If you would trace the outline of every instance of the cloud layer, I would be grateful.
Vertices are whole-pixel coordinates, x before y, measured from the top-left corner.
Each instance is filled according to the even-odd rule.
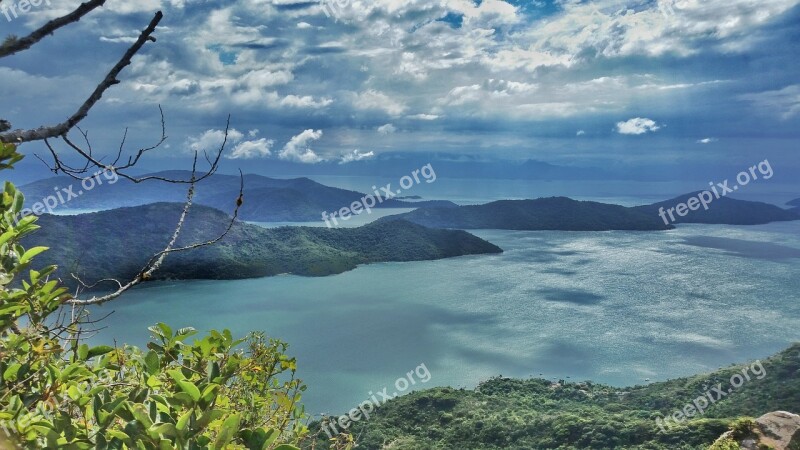
[[[800,114],[797,45],[800,0],[660,0],[541,0],[537,1],[507,0],[347,0],[323,3],[304,0],[248,0],[213,2],[197,0],[109,0],[106,7],[31,51],[9,60],[0,70],[0,104],[16,126],[34,127],[42,120],[63,119],[82,100],[157,9],[164,9],[166,19],[155,44],[149,44],[90,118],[93,134],[111,144],[125,124],[146,137],[158,129],[152,113],[157,104],[165,105],[171,136],[184,143],[183,150],[209,149],[220,143],[220,128],[229,112],[237,130],[262,130],[260,135],[230,134],[230,159],[280,159],[308,164],[330,161],[354,162],[392,152],[437,151],[547,160],[618,159],[636,150],[630,134],[653,140],[659,158],[692,158],[697,147],[690,145],[710,138],[781,136],[781,140],[762,146],[778,153],[790,151],[786,138],[797,137]],[[80,4],[79,0],[70,0],[35,10],[10,24],[10,33],[19,34]],[[706,146],[711,151],[746,154],[750,148],[740,139],[724,139],[732,147]],[[16,104],[44,105],[38,112],[26,112]],[[599,143],[607,152],[598,155]]]

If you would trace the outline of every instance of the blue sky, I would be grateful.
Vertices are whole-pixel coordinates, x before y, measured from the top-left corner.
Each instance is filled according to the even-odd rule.
[[[800,0],[670,0],[656,1],[498,0],[328,0],[324,1],[276,0],[207,1],[203,0],[109,0],[104,8],[29,51],[0,61],[0,114],[19,128],[60,121],[73,112],[159,8],[165,12],[157,43],[148,45],[85,123],[98,150],[114,151],[125,127],[130,127],[131,145],[144,145],[158,137],[157,105],[162,104],[167,115],[169,146],[158,155],[156,165],[168,166],[196,150],[213,149],[229,112],[234,130],[227,165],[258,168],[269,163],[342,166],[391,155],[437,152],[478,159],[536,160],[579,166],[679,167],[683,164],[749,164],[769,158],[792,170],[800,169],[797,144],[800,126],[800,81],[797,62],[800,55]],[[0,14],[4,34],[23,34],[44,21],[70,11],[81,2],[69,0],[45,4],[10,21]],[[39,144],[30,144],[27,151],[42,151]]]

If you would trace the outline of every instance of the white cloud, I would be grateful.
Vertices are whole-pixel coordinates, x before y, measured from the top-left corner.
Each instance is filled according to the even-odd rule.
[[[374,157],[374,151],[364,152],[360,152],[357,148],[350,153],[343,155],[339,164],[346,164],[352,162],[359,161],[370,158]]]
[[[396,132],[397,131],[396,127],[392,124],[385,124],[385,125],[378,127],[377,130],[378,133],[384,135],[392,134]]]
[[[265,138],[251,141],[244,141],[237,144],[236,145],[231,153],[228,157],[230,159],[251,159],[259,157],[266,157],[271,155],[271,149],[275,144],[274,140],[269,140]]]
[[[718,141],[718,139],[716,138],[706,138],[696,141],[697,143],[702,144],[708,144],[713,143]]]
[[[439,119],[440,115],[428,114],[417,114],[413,115],[407,116],[407,118],[415,120],[429,121],[433,121]]]
[[[189,137],[186,142],[186,146],[192,153],[196,152],[201,154],[204,152],[210,152],[217,151],[222,145],[225,140],[225,130],[212,130],[214,129],[206,131],[197,137]],[[239,142],[244,138],[244,134],[235,129],[229,129],[227,137],[228,143],[235,143]]]
[[[299,108],[303,108],[320,109],[328,106],[333,103],[333,100],[329,98],[324,98],[317,100],[311,96],[304,96],[288,95],[279,102],[283,106],[287,106]]]
[[[227,137],[227,145],[234,148],[228,153],[224,154],[225,158],[230,159],[250,159],[260,157],[266,157],[271,155],[271,149],[274,145],[274,141],[265,138],[259,139],[254,139],[259,133],[258,129],[251,130],[246,134],[251,140],[245,140],[245,134],[235,129],[229,129]],[[195,137],[189,137],[184,145],[190,152],[199,154],[216,152],[225,140],[225,131],[213,129],[206,131],[199,136]]]
[[[376,90],[371,89],[359,94],[356,94],[353,100],[353,105],[357,108],[363,110],[378,110],[383,111],[393,116],[401,115],[406,109],[406,105],[399,101],[393,99],[384,93]]]
[[[579,130],[576,134],[578,136],[583,136],[587,133],[583,130]]]
[[[643,118],[634,118],[627,121],[617,123],[617,133],[625,135],[641,135],[650,132],[655,132],[662,128],[661,126],[651,119]]]
[[[300,29],[307,29],[312,28],[312,25],[306,22],[300,22],[297,24],[297,28]]]
[[[319,140],[323,134],[322,130],[307,129],[300,134],[295,136],[287,143],[279,154],[281,159],[309,164],[317,163],[324,160],[308,145],[312,142]]]

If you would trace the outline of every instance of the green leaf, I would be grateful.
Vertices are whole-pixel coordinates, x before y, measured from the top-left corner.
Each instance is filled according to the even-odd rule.
[[[89,346],[87,344],[83,344],[79,346],[78,351],[78,356],[79,360],[84,361],[88,359],[89,350]]]
[[[220,385],[216,384],[211,384],[205,388],[201,396],[205,402],[210,402],[216,397],[217,393],[221,387]]]
[[[183,392],[184,392],[190,396],[195,403],[201,398],[201,393],[195,384],[189,381],[184,380],[180,381],[176,381],[176,382]]]
[[[238,432],[240,423],[240,417],[237,413],[227,418],[223,423],[213,447],[216,450],[221,450],[233,439],[234,435]],[[291,449],[283,449],[287,450]]]
[[[186,429],[190,419],[193,413],[193,410],[189,410],[180,417],[175,427],[179,432],[183,433]]]
[[[157,353],[151,350],[146,355],[144,359],[145,365],[147,370],[150,375],[155,375],[160,369],[160,362],[159,357]]]
[[[137,404],[129,408],[129,411],[133,414],[134,418],[146,428],[150,428],[153,424],[150,418],[148,409],[144,405],[140,404]]]
[[[7,231],[1,235],[0,236],[0,245],[2,245],[9,241],[13,236],[14,238],[15,232],[12,230],[8,231]]]
[[[167,437],[176,437],[178,433],[175,425],[170,423],[166,423],[162,424],[158,424],[154,425],[148,430],[148,435],[150,431],[159,435],[163,435]]]
[[[115,430],[108,430],[107,432],[110,437],[118,439],[123,441],[127,441],[131,438],[125,433],[121,431]]]
[[[33,258],[39,254],[49,249],[48,247],[44,247],[40,246],[41,247],[35,247],[28,250],[20,257],[19,264],[22,265],[27,263]]]
[[[3,380],[8,381],[12,381],[16,380],[18,372],[22,366],[18,363],[15,363],[8,366],[8,368],[4,371],[3,376]]]
[[[109,346],[96,346],[98,347],[91,348],[88,352],[88,358],[92,358],[98,356],[104,355],[113,351],[114,351],[114,348]]]

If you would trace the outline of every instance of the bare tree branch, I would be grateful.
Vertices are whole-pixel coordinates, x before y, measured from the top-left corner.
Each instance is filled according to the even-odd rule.
[[[53,126],[43,126],[37,129],[27,130],[17,130],[0,134],[0,142],[7,143],[22,143],[42,140],[55,137],[64,136],[87,116],[89,112],[101,98],[105,91],[120,82],[117,78],[123,69],[131,64],[132,59],[148,41],[156,41],[152,34],[164,16],[160,10],[155,15],[146,29],[142,32],[137,40],[126,52],[120,60],[111,70],[91,95],[77,111],[66,122]]]
[[[122,165],[116,165],[121,157],[127,135],[127,128],[114,163],[106,164],[101,159],[93,157],[91,145],[88,140],[88,134],[79,129],[84,140],[87,144],[87,148],[83,149],[66,135],[60,137],[70,148],[86,160],[87,164],[82,168],[72,167],[65,163],[51,144],[48,139],[44,140],[45,144],[50,152],[53,159],[53,165],[48,164],[42,157],[34,155],[56,174],[62,173],[80,181],[90,178],[96,174],[89,171],[94,168],[116,173],[121,177],[135,183],[140,183],[151,180],[160,181],[177,184],[191,184],[192,180],[173,179],[155,175],[137,177],[127,174],[125,170],[135,166],[146,153],[160,147],[167,139],[163,109],[159,106],[161,117],[161,137],[157,143],[149,147],[139,149],[134,156],[128,156],[128,162]],[[217,170],[229,138],[230,122],[231,118],[229,114],[226,123],[223,140],[212,161],[204,151],[205,158],[209,165],[205,173],[197,178],[194,182],[200,182],[214,174]]]
[[[74,11],[64,16],[50,21],[24,38],[10,40],[5,44],[0,47],[0,58],[2,58],[28,49],[49,35],[51,35],[58,29],[70,24],[78,21],[87,14],[97,8],[103,6],[106,0],[92,0],[83,3]]]

